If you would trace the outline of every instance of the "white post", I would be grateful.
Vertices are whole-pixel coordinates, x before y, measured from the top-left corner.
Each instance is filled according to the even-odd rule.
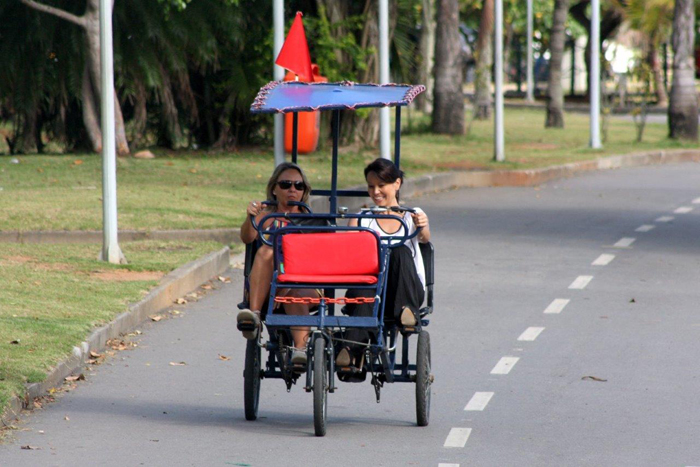
[[[592,12],[591,17],[591,34],[590,41],[591,45],[590,106],[590,147],[596,149],[601,148],[599,116],[600,114],[600,56],[600,5],[599,0],[592,0],[591,3]]]
[[[284,43],[284,0],[273,0],[273,24],[274,32],[273,55],[273,80],[284,80],[284,69],[274,63]],[[284,146],[284,115],[280,114],[274,114],[274,155],[275,167],[285,161]]]
[[[533,0],[527,0],[527,47],[526,54],[527,58],[526,83],[526,98],[527,102],[534,102],[534,81],[533,58]]]
[[[112,0],[100,0],[100,48],[101,70],[101,121],[103,172],[103,245],[101,260],[115,264],[126,263],[124,256],[120,249],[118,242],[116,169],[115,118],[115,102],[113,68],[112,4]]]
[[[389,29],[388,22],[388,0],[379,0],[379,12],[378,16],[379,26],[379,76],[380,84],[385,84],[389,83],[389,54],[388,33]],[[391,159],[390,146],[390,116],[388,107],[382,107],[380,110],[380,157],[387,159]]]
[[[504,145],[504,127],[503,114],[504,110],[503,95],[503,0],[495,0],[494,5],[495,10],[494,21],[494,64],[495,86],[494,133],[494,159],[500,162],[505,160]]]

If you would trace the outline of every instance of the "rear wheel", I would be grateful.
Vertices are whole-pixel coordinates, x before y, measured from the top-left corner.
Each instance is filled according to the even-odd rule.
[[[314,414],[314,427],[316,436],[325,436],[326,432],[327,401],[328,387],[328,378],[325,340],[322,336],[318,336],[314,342],[313,378]]]
[[[257,419],[261,381],[261,350],[256,338],[247,341],[244,372],[244,398],[245,416],[246,420],[252,421]]]
[[[418,426],[427,426],[429,422],[432,378],[431,373],[431,362],[430,337],[428,331],[421,331],[418,335],[416,370],[416,404],[417,422]]]

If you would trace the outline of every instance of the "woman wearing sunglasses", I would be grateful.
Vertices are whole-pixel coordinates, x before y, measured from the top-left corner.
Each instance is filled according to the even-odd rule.
[[[285,162],[276,167],[268,182],[266,191],[267,199],[278,202],[276,206],[261,206],[261,202],[256,200],[250,202],[247,207],[246,219],[241,227],[240,238],[247,244],[258,240],[258,233],[251,223],[250,216],[255,216],[257,225],[267,215],[274,212],[283,213],[300,213],[299,206],[289,206],[290,201],[307,203],[311,188],[301,168],[293,163]],[[271,247],[263,244],[258,247],[249,277],[249,309],[242,310],[237,317],[238,323],[255,323],[255,331],[243,331],[243,335],[248,339],[255,339],[261,327],[260,311],[269,295],[274,266],[274,255]],[[295,348],[292,354],[292,363],[296,365],[306,364],[306,343],[309,333],[309,328],[291,328]],[[278,296],[309,297],[319,293],[315,290],[295,289],[278,289]],[[292,315],[309,315],[309,304],[284,304],[285,313]],[[281,219],[269,220],[260,228],[271,229],[283,227],[288,221]]]

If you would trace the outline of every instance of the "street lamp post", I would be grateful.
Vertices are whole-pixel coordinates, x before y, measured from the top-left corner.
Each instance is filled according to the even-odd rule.
[[[127,263],[118,243],[117,204],[116,169],[115,122],[115,103],[113,69],[112,9],[112,0],[100,0],[100,48],[101,70],[101,121],[102,143],[103,177],[103,244],[101,259],[114,264]]]
[[[503,114],[504,110],[503,93],[503,0],[495,0],[494,5],[495,10],[494,19],[494,40],[495,44],[494,51],[495,97],[494,122],[494,159],[500,162],[505,161],[504,142],[504,125]]]

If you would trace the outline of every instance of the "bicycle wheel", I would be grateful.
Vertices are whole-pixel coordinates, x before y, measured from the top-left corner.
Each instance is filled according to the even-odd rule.
[[[244,377],[244,400],[245,416],[246,420],[252,421],[257,419],[261,381],[261,349],[256,338],[247,342],[245,358]]]
[[[322,336],[318,336],[314,342],[313,380],[314,414],[314,427],[316,436],[325,436],[326,432],[327,401],[328,389],[328,378],[325,340]]]
[[[431,362],[430,337],[428,331],[421,331],[418,336],[417,351],[416,374],[416,404],[417,422],[418,426],[427,426],[429,422],[432,378],[431,373]]]

